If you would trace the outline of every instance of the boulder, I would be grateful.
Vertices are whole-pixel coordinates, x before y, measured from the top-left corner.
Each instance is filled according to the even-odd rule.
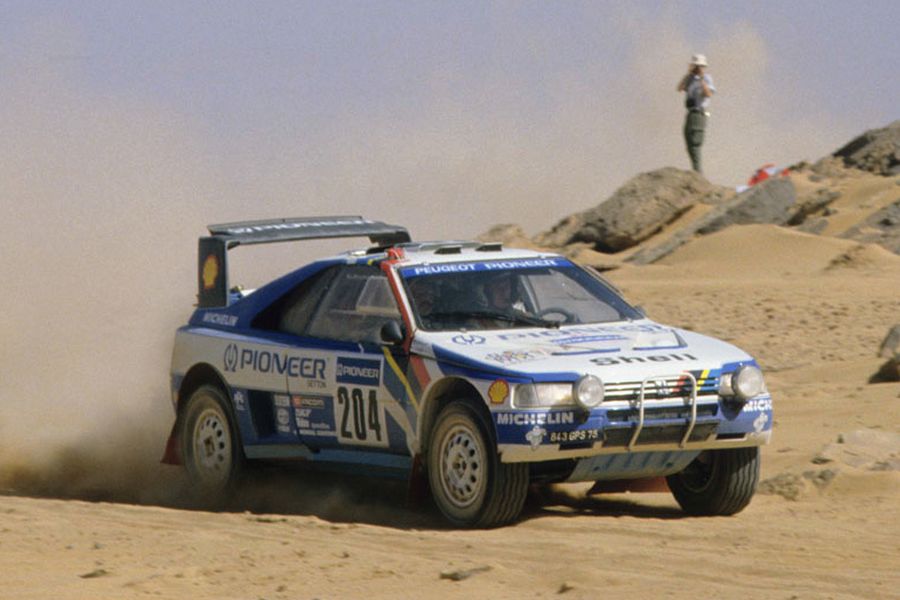
[[[888,359],[870,379],[870,383],[895,382],[900,381],[900,323],[891,328],[879,347],[878,356],[884,358]]]
[[[606,200],[594,208],[566,217],[550,230],[537,236],[534,241],[540,245],[557,248],[576,243],[588,243],[596,252],[615,253],[635,246],[658,232],[666,225],[675,220],[698,202],[717,203],[727,194],[727,188],[716,187],[697,173],[668,167],[638,175],[617,190]]]
[[[643,248],[628,258],[628,262],[641,265],[655,262],[668,255],[698,235],[704,235],[718,231],[732,225],[768,223],[782,225],[790,219],[795,201],[795,189],[789,178],[778,178],[767,180],[750,188],[719,205],[697,220],[683,228],[659,245]]]
[[[881,129],[870,130],[857,137],[835,152],[833,156],[841,158],[846,166],[868,171],[879,175],[890,176],[900,174],[900,119]]]
[[[702,219],[703,223],[696,231],[703,235],[712,233],[733,225],[750,224],[768,224],[785,225],[791,217],[796,198],[794,185],[788,177],[767,180],[739,194],[730,201],[719,206]]]

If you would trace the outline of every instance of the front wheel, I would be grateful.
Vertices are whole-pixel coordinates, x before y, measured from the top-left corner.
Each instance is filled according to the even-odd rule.
[[[234,486],[243,469],[244,459],[235,424],[231,418],[226,397],[219,388],[209,385],[204,385],[195,390],[189,398],[180,422],[179,437],[181,441],[184,464],[196,496],[203,499],[219,499]]]
[[[757,447],[704,451],[682,471],[667,477],[667,482],[675,498],[684,511],[692,515],[713,516],[722,516],[735,514],[747,506],[755,492],[759,477],[760,463],[758,446]]]
[[[440,412],[431,436],[427,460],[430,487],[437,506],[448,520],[457,525],[471,527],[494,527],[513,522],[521,512],[528,490],[528,465],[524,463],[507,464],[501,463],[484,418],[464,402],[455,401],[451,403]]]

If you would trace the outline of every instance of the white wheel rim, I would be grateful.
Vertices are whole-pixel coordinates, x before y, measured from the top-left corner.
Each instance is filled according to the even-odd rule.
[[[231,444],[231,438],[226,419],[221,412],[212,408],[205,408],[197,419],[193,433],[193,463],[199,477],[203,481],[207,483],[220,483],[226,480],[230,476],[232,451]]]
[[[441,444],[440,481],[446,496],[457,508],[466,508],[478,500],[485,485],[486,472],[484,452],[476,433],[465,425],[456,425],[445,434]]]

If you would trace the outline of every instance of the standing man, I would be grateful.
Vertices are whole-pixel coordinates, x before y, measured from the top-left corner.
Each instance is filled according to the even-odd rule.
[[[676,90],[685,92],[685,103],[687,111],[684,127],[684,135],[688,153],[695,171],[702,172],[701,165],[701,147],[703,142],[707,119],[709,115],[708,111],[709,99],[716,90],[710,75],[704,72],[707,64],[705,55],[697,54],[692,56],[688,72],[681,80]]]

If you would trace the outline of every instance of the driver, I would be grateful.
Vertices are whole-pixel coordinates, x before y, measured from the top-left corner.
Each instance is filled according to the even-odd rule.
[[[516,291],[517,287],[514,275],[510,273],[495,273],[483,284],[482,291],[485,303],[482,311],[488,314],[475,318],[472,326],[480,328],[510,327],[510,317],[517,315],[524,315],[526,311],[525,303],[517,295]]]
[[[489,310],[507,313],[514,311],[524,312],[525,308],[524,303],[520,300],[514,300],[515,283],[513,275],[508,273],[504,273],[491,278],[484,285],[484,293],[488,306]]]

